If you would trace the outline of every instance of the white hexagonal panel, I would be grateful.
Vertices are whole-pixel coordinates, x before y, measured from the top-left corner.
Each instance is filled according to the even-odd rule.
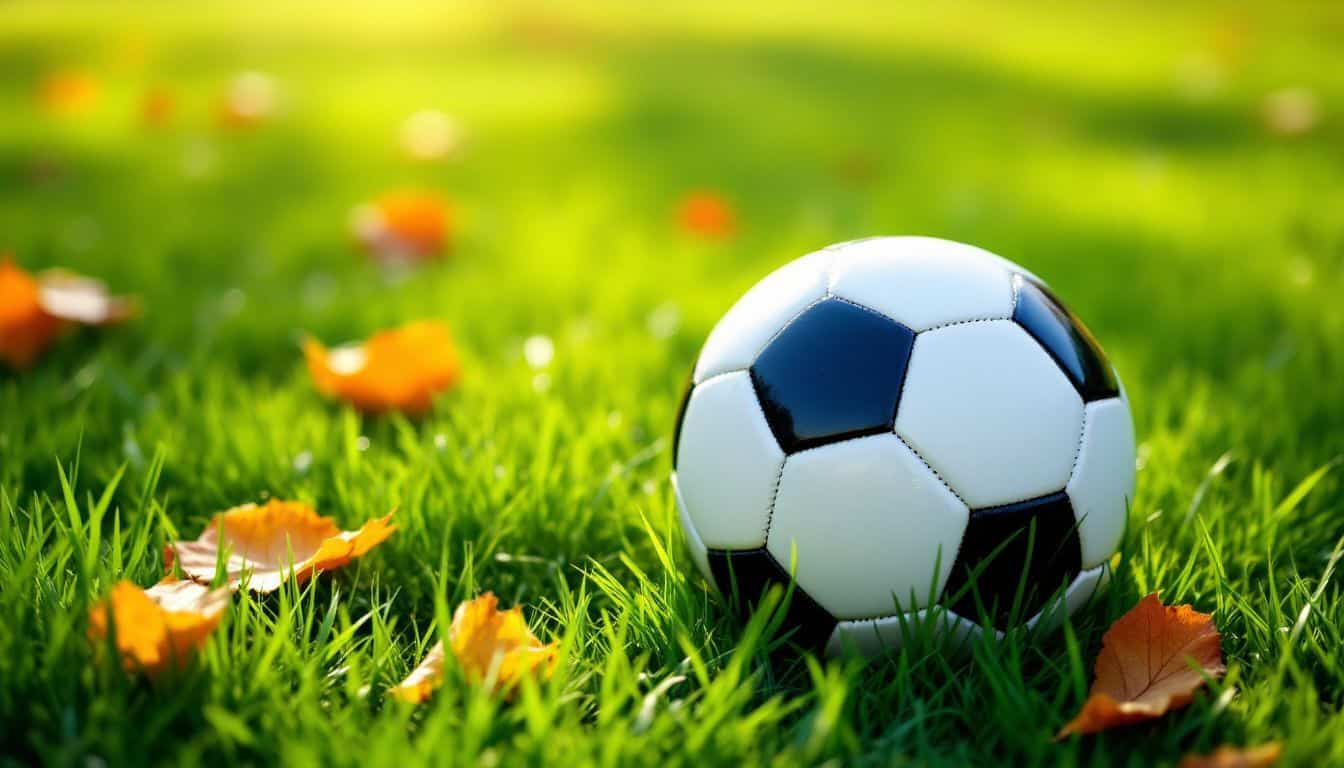
[[[1041,632],[1053,631],[1067,615],[1072,615],[1085,606],[1106,587],[1109,581],[1110,573],[1109,565],[1102,565],[1082,571],[1067,588],[1062,600],[1056,600],[1049,604],[1027,622],[1027,626]]]
[[[710,378],[694,388],[683,420],[676,467],[683,506],[705,546],[712,549],[760,548],[764,543],[770,510],[784,457],[763,415],[747,371],[737,371]]]
[[[1076,467],[1066,489],[1078,520],[1083,568],[1089,568],[1105,562],[1118,548],[1125,529],[1128,503],[1133,497],[1135,482],[1136,450],[1131,415],[1125,401],[1118,397],[1089,403],[1086,408],[1084,432]]]
[[[1048,353],[1018,325],[1009,321],[988,321],[949,326],[917,335],[896,419],[896,431],[973,509],[1017,502],[1060,491],[1068,483],[1081,437],[1084,402]]]
[[[982,628],[975,623],[941,607],[937,606],[915,612],[873,619],[838,622],[826,646],[826,655],[835,657],[851,649],[869,658],[898,651],[905,645],[907,638],[916,638],[927,631],[929,638],[945,641],[949,647],[956,648],[981,637]]]
[[[715,584],[708,560],[707,550],[696,529],[694,523],[690,518],[687,506],[683,500],[676,473],[673,471],[671,478],[678,510],[678,515],[686,546],[694,563],[700,572],[711,585]]]
[[[696,363],[693,380],[698,383],[718,374],[747,368],[767,342],[789,321],[809,305],[825,296],[828,282],[828,268],[833,252],[819,251],[791,262],[768,275],[749,290],[724,316],[710,333]]]
[[[767,541],[769,552],[788,570],[796,547],[795,577],[800,587],[837,619],[891,615],[900,609],[918,610],[930,594],[939,595],[953,565],[970,512],[894,434],[882,434],[828,445],[788,456],[780,481]]]
[[[1013,289],[1011,275],[1001,258],[975,247],[941,239],[925,237],[889,237],[870,239],[837,249],[831,272],[830,290],[832,294],[878,311],[917,331],[949,323],[973,319],[1010,318],[1013,312]]]

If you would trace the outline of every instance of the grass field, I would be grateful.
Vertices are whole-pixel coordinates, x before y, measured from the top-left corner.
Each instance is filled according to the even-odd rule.
[[[144,317],[122,328],[66,339],[29,372],[0,372],[0,764],[573,765],[1172,765],[1187,751],[1282,740],[1285,765],[1344,765],[1344,589],[1331,568],[1344,543],[1344,468],[1329,471],[1344,447],[1344,13],[1331,4],[1237,9],[1149,3],[1094,10],[956,3],[925,11],[803,6],[465,6],[431,12],[346,6],[103,6],[41,3],[0,9],[0,245],[26,267],[68,266],[142,296]],[[1056,635],[1029,641],[1018,633],[955,654],[925,643],[878,662],[768,660],[758,626],[740,627],[687,564],[667,477],[673,412],[700,342],[731,301],[771,268],[830,242],[877,234],[931,234],[986,246],[1043,275],[1090,325],[1125,378],[1140,440],[1138,486],[1121,568],[1109,593]],[[85,635],[89,607],[119,578],[156,582],[165,540],[196,537],[213,512],[269,497],[305,499],[349,527],[396,507],[400,532],[351,568],[266,598],[240,595],[196,666],[154,685],[97,663]],[[1051,743],[1084,698],[1102,631],[1144,593],[1215,614],[1230,672],[1190,706],[1153,725]],[[316,394],[298,348],[304,333],[335,343],[421,316],[447,320],[463,349],[465,380],[424,418],[363,417]],[[564,643],[558,674],[507,704],[455,678],[418,709],[384,699],[441,631],[452,605],[485,589],[524,606],[539,635]],[[346,226],[354,203],[407,184],[441,189],[462,215],[451,258],[409,276],[387,277],[357,251]],[[253,131],[222,131],[211,117],[213,96],[241,70],[268,71],[282,89],[282,113]],[[447,110],[471,130],[468,152],[449,164],[411,164],[396,149],[401,119],[426,106]],[[94,72],[102,88],[97,106],[75,120],[40,113],[32,95],[43,74],[64,67]],[[738,235],[706,243],[675,227],[676,202],[691,189],[713,189],[739,208]],[[1265,97],[1288,87],[1313,95],[1319,119],[1304,135],[1286,136],[1265,126]],[[141,93],[159,84],[180,95],[171,124],[149,130],[136,119]],[[522,340],[540,333],[554,340],[555,359],[539,371],[524,361]]]

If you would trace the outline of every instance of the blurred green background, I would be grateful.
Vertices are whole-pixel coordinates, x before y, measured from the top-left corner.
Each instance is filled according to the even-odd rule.
[[[473,355],[496,359],[533,332],[561,338],[570,324],[604,334],[606,364],[627,366],[620,390],[661,401],[707,329],[738,293],[779,263],[831,242],[874,234],[930,234],[974,243],[1013,258],[1050,280],[1099,334],[1134,390],[1181,380],[1176,390],[1244,413],[1262,387],[1287,391],[1256,423],[1264,453],[1296,453],[1340,423],[1339,399],[1323,396],[1338,373],[1344,238],[1341,210],[1340,13],[1331,3],[1294,9],[1129,3],[1086,10],[1015,4],[941,4],[937,9],[805,6],[460,4],[447,7],[347,4],[103,5],[8,4],[0,21],[5,115],[0,131],[0,242],[27,268],[58,264],[87,272],[145,298],[146,321],[109,343],[134,352],[135,371],[180,372],[218,365],[258,383],[290,378],[301,331],[334,342],[417,316],[445,316]],[[409,279],[381,279],[354,246],[347,221],[355,204],[406,186],[434,190],[450,199],[457,221],[448,262]],[[413,162],[398,145],[404,120],[425,109],[443,111],[466,135],[460,152],[444,162]],[[737,236],[705,244],[675,227],[676,205],[690,191],[711,190],[739,210]],[[275,114],[252,129],[230,129],[217,117],[232,82],[259,73],[274,88]],[[94,95],[69,110],[43,106],[43,89],[69,78],[87,80]],[[668,344],[641,344],[647,315],[666,304],[682,321]],[[147,380],[125,371],[122,409],[142,404]],[[144,117],[153,99],[168,103],[157,122]],[[498,377],[476,360],[474,384]],[[86,423],[86,439],[96,440],[105,427]]]
[[[1344,7],[1337,3],[940,3],[935,6],[779,3],[131,4],[0,3],[0,246],[27,268],[68,266],[142,298],[144,317],[124,327],[66,341],[29,372],[0,372],[0,484],[11,521],[40,519],[60,490],[55,461],[80,459],[80,491],[98,492],[122,464],[130,473],[116,497],[130,519],[152,489],[156,537],[196,534],[210,513],[268,495],[303,498],[349,525],[399,504],[403,529],[376,557],[383,589],[350,609],[383,604],[406,645],[369,654],[362,669],[385,684],[414,659],[414,630],[427,631],[442,556],[451,556],[450,590],[494,589],[508,603],[550,600],[558,582],[581,586],[591,563],[659,568],[640,516],[669,531],[668,434],[686,374],[707,331],[738,295],[776,265],[833,242],[878,234],[927,234],[973,243],[1019,262],[1049,281],[1098,336],[1122,374],[1135,407],[1141,468],[1128,548],[1133,564],[1095,620],[1101,625],[1148,588],[1222,610],[1234,660],[1276,653],[1271,621],[1234,613],[1277,603],[1259,591],[1267,575],[1317,576],[1339,533],[1340,484],[1328,477],[1292,519],[1262,515],[1268,499],[1340,453],[1344,422]],[[345,713],[327,727],[231,701],[253,742],[140,690],[101,708],[106,683],[77,672],[83,605],[54,560],[43,576],[69,620],[52,619],[24,581],[0,589],[11,632],[0,631],[0,656],[46,660],[0,687],[18,755],[134,754],[114,726],[126,711],[144,715],[150,753],[188,762],[217,749],[253,758],[357,744],[372,715]],[[811,743],[797,720],[738,756],[804,761],[906,752],[918,760],[1044,759],[1044,736],[1002,723],[1057,723],[1076,701],[1040,658],[1034,673],[978,715],[939,698],[945,691],[881,695],[851,737]],[[325,402],[312,390],[297,344],[306,333],[333,344],[423,316],[447,320],[465,355],[465,381],[423,420],[369,419]],[[1300,760],[1344,747],[1313,721],[1339,724],[1310,703],[1344,697],[1340,669],[1321,656],[1295,676],[1260,680],[1266,691],[1309,685],[1304,711],[1268,692],[1228,725],[1185,725],[1148,744],[1145,762],[1175,759],[1177,746],[1301,730]],[[449,201],[454,219],[446,257],[415,270],[379,268],[353,241],[352,208],[404,187],[433,190]],[[464,136],[449,158],[409,157],[399,137],[408,116],[439,110]],[[711,192],[736,211],[735,232],[707,238],[678,225],[678,206],[692,192]],[[220,119],[221,104],[242,75],[274,92],[273,113],[247,128]],[[633,645],[652,670],[673,669],[683,651],[664,625],[648,624]],[[720,651],[731,647],[731,622],[701,596],[697,625]],[[890,731],[911,700],[945,708],[912,731]],[[93,578],[155,578],[154,552]],[[554,343],[554,359],[526,361],[523,341],[540,335]],[[1191,521],[1197,510],[1225,559],[1212,564]],[[577,755],[602,748],[593,733],[551,745]],[[524,749],[506,726],[474,748]],[[991,672],[965,673],[968,702]],[[223,707],[228,692],[197,690],[191,695]],[[1082,648],[1095,648],[1098,627],[1086,625]],[[232,648],[263,642],[237,630]],[[318,681],[330,666],[297,664]],[[1102,758],[1068,745],[1072,759]],[[1207,706],[1190,723],[1214,722]]]

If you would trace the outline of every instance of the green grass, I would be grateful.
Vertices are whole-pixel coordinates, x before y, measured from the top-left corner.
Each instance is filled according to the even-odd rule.
[[[1150,4],[1090,12],[988,3],[884,14],[827,2],[824,12],[785,5],[749,9],[475,6],[424,14],[322,5],[300,10],[6,4],[0,18],[0,244],[30,268],[62,264],[143,296],[145,317],[122,329],[67,339],[30,372],[0,374],[0,764],[657,764],[1173,765],[1185,751],[1282,739],[1285,765],[1344,764],[1344,594],[1333,568],[1344,532],[1344,485],[1334,470],[1344,433],[1344,15],[1330,5],[1235,10]],[[878,233],[925,233],[981,244],[1043,274],[1089,323],[1126,379],[1139,432],[1141,470],[1121,567],[1110,592],[1052,637],[1010,636],[953,654],[928,641],[879,661],[769,661],[761,622],[743,629],[693,573],[680,546],[667,477],[670,427],[687,370],[711,325],[744,289],[774,266],[828,243]],[[214,511],[270,496],[308,500],[349,527],[396,506],[400,532],[351,568],[263,599],[241,595],[195,666],[154,685],[96,663],[85,633],[89,606],[117,580],[157,581],[163,541],[196,536]],[[1150,590],[1215,614],[1230,672],[1188,708],[1151,725],[1053,744],[1050,736],[1081,704],[1104,627]],[[297,347],[305,332],[334,343],[420,316],[449,321],[464,351],[466,380],[424,419],[364,418],[315,395]],[[540,635],[564,642],[556,677],[505,704],[455,679],[419,709],[383,697],[436,638],[453,603],[487,589],[526,609]],[[345,228],[352,204],[405,184],[432,185],[458,200],[464,219],[452,258],[406,279],[388,279],[355,252]],[[284,115],[258,132],[222,133],[209,118],[211,96],[240,69],[272,72],[287,98]],[[460,116],[474,136],[463,161],[426,168],[400,159],[393,139],[403,116],[430,105]],[[93,114],[75,122],[36,113],[31,90],[44,71],[73,65],[99,73],[104,96]],[[699,243],[675,231],[671,211],[684,191],[707,186],[739,205],[743,229],[728,243]],[[1259,121],[1264,94],[1285,86],[1308,86],[1320,101],[1322,123],[1305,138],[1274,137]],[[146,131],[134,120],[138,94],[155,82],[175,88],[181,104],[171,127]],[[520,351],[529,334],[553,337],[557,351],[542,389]],[[650,332],[652,313],[681,318],[671,337]],[[1211,93],[1200,78],[1212,61],[1219,75]]]

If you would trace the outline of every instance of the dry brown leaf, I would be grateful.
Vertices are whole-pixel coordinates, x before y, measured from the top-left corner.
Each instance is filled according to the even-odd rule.
[[[329,396],[340,397],[365,412],[376,413],[395,410],[413,414],[423,413],[431,407],[434,395],[456,384],[461,372],[458,354],[447,327],[439,322],[422,321],[374,334],[366,342],[329,349],[313,339],[306,339],[304,349],[308,367],[318,389]]]
[[[1221,638],[1210,615],[1194,611],[1189,605],[1164,606],[1155,593],[1147,596],[1111,626],[1102,639],[1103,645],[1095,664],[1095,679],[1088,698],[1077,716],[1058,732],[1056,739],[1075,733],[1086,734],[1152,719],[1188,704],[1206,676],[1219,677],[1225,670],[1221,655]]]
[[[228,604],[230,591],[226,589],[213,590],[191,581],[180,581],[169,576],[146,591],[126,580],[114,586],[105,600],[93,607],[90,614],[89,637],[96,642],[106,640],[110,624],[114,627],[117,648],[125,670],[155,676],[169,668],[182,668],[204,644],[221,619]]]
[[[0,359],[17,368],[24,368],[32,364],[67,324],[99,326],[121,322],[135,315],[136,307],[133,299],[110,296],[101,282],[60,270],[49,270],[34,277],[19,267],[7,256],[0,256]]]
[[[1178,765],[1178,768],[1267,768],[1277,762],[1282,752],[1282,745],[1277,742],[1270,742],[1256,747],[1244,749],[1228,746],[1222,746],[1209,755],[1192,754],[1186,755]]]
[[[359,205],[353,211],[351,224],[354,236],[371,255],[380,260],[394,262],[421,261],[441,254],[447,246],[452,235],[453,211],[444,199],[432,192],[417,190],[406,190],[389,193],[371,202]]]
[[[552,674],[556,662],[558,644],[544,644],[530,631],[518,605],[506,611],[498,610],[495,596],[488,592],[457,606],[448,635],[453,654],[468,680],[476,684],[490,684],[499,689],[510,689],[525,675],[536,675],[546,679]],[[445,651],[442,642],[436,644],[412,673],[390,692],[396,698],[415,703],[425,701],[442,682]]]
[[[197,540],[173,542],[167,546],[165,554],[169,567],[174,560],[191,579],[210,584],[215,579],[218,554],[222,546],[228,555],[224,564],[228,586],[236,590],[249,573],[247,588],[258,593],[272,592],[291,579],[301,583],[314,574],[344,566],[386,539],[397,528],[391,522],[391,515],[371,520],[355,531],[341,531],[332,518],[320,516],[307,503],[272,500],[263,505],[246,504],[216,515]]]

